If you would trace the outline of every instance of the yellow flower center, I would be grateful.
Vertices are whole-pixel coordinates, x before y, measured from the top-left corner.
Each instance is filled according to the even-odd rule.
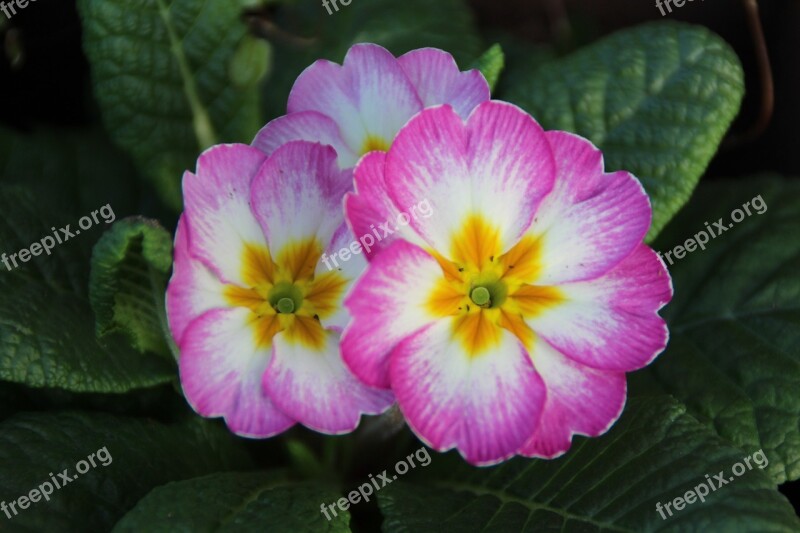
[[[242,274],[246,287],[230,285],[225,287],[224,295],[230,306],[245,307],[251,310],[251,323],[256,343],[259,347],[266,348],[270,346],[273,338],[277,333],[285,331],[289,340],[317,349],[323,347],[325,334],[322,321],[334,314],[339,307],[347,281],[338,271],[331,271],[315,276],[315,269],[323,251],[321,244],[315,238],[304,241],[289,243],[273,258],[266,247],[258,245],[246,245],[242,258]]]
[[[385,152],[389,150],[391,143],[379,136],[370,134],[366,138],[362,146],[360,156],[370,152],[375,151],[381,151]]]
[[[474,357],[485,353],[501,343],[501,329],[511,332],[530,350],[536,337],[525,320],[557,305],[565,299],[559,288],[552,286],[536,285],[535,281],[541,272],[541,241],[525,236],[513,247],[503,254],[499,229],[479,216],[471,216],[465,221],[460,232],[453,236],[449,259],[435,252],[430,252],[442,267],[443,275],[428,299],[427,310],[436,317],[454,317],[452,335],[461,342],[467,353]]]

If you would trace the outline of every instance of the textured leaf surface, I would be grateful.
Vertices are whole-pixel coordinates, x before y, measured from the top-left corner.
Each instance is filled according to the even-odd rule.
[[[480,70],[486,79],[492,91],[494,91],[505,65],[505,57],[502,49],[499,44],[495,44],[482,55],[478,58],[472,66]]]
[[[303,484],[293,484],[275,474],[257,473],[223,473],[169,484],[155,489],[116,525],[115,533],[146,531],[170,533],[175,531],[196,532],[282,531],[291,532],[349,532],[349,513],[337,509],[337,516],[327,520],[321,512],[320,505],[334,502],[341,497],[336,491]]]
[[[116,222],[102,237],[94,247],[89,288],[90,300],[97,319],[96,327],[98,336],[105,336],[114,331],[124,331],[132,340],[134,347],[143,352],[149,351],[170,355],[165,334],[166,321],[164,297],[167,277],[172,261],[172,239],[168,232],[156,221],[139,218],[132,218]]]
[[[159,356],[137,354],[124,339],[109,337],[102,346],[94,337],[92,312],[86,294],[89,260],[88,249],[98,236],[99,227],[89,230],[53,248],[50,256],[44,253],[9,271],[5,266],[0,267],[0,359],[0,379],[30,386],[56,388],[76,392],[108,392],[117,393],[167,382],[174,376],[174,365]],[[35,197],[23,189],[15,187],[0,187],[0,251],[11,254],[53,235],[52,227],[59,228],[71,223],[71,232],[76,230],[77,220],[61,215],[41,197]]]
[[[667,396],[631,399],[621,420],[603,438],[580,439],[565,456],[552,461],[516,459],[492,468],[473,468],[456,459],[456,465],[436,457],[418,482],[397,481],[377,494],[385,517],[384,532],[477,531],[495,532],[586,531],[727,531],[797,531],[800,521],[785,498],[777,492],[770,478],[756,467],[706,496],[705,502],[697,501],[663,520],[656,510],[656,503],[668,503],[722,470],[730,478],[732,467],[746,456],[742,451],[727,444],[705,426],[686,413],[685,407]]]
[[[607,170],[629,170],[641,180],[651,198],[654,214],[649,239],[653,239],[688,199],[739,109],[744,90],[742,68],[733,51],[717,36],[703,28],[674,23],[654,23],[619,32],[563,59],[551,62],[534,71],[527,81],[519,79],[503,95],[532,113],[545,128],[571,131],[590,139],[604,151]]]
[[[175,208],[180,206],[180,180],[184,170],[194,169],[196,157],[200,151],[217,142],[249,142],[262,124],[258,114],[258,80],[239,76],[241,57],[240,47],[249,39],[240,17],[244,0],[79,0],[78,5],[83,24],[84,48],[91,65],[94,94],[101,108],[104,123],[116,142],[133,156],[142,172],[153,180],[165,201]]]
[[[67,477],[79,476],[52,494],[49,502],[42,500],[19,512],[10,523],[13,531],[107,531],[152,488],[171,481],[186,479],[220,471],[250,468],[251,464],[246,454],[227,432],[217,426],[196,419],[180,425],[166,425],[152,421],[76,412],[17,415],[0,424],[0,463],[3,469],[0,478],[0,500],[10,502],[28,493],[50,479],[50,472],[59,480],[58,473],[68,468]],[[104,447],[113,460],[106,467],[96,458],[95,466],[82,475],[77,472],[77,463]]]
[[[653,377],[658,385],[684,402],[697,417],[708,422],[723,437],[751,452],[763,448],[771,461],[768,470],[777,484],[800,477],[800,311],[800,204],[800,186],[792,182],[770,179],[745,182],[720,182],[701,186],[692,200],[655,243],[655,248],[665,253],[693,236],[718,222],[727,227],[732,223],[731,212],[760,195],[768,209],[760,216],[754,207],[749,207],[752,214],[708,243],[705,250],[698,249],[678,260],[670,254],[668,264],[675,287],[675,297],[666,310],[671,332],[670,344],[654,365],[632,381],[644,389],[655,385],[644,381]]]

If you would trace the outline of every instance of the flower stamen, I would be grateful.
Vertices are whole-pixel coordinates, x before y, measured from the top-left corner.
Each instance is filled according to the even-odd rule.
[[[475,304],[479,306],[491,306],[490,296],[491,297],[490,293],[487,288],[480,286],[475,288],[471,291],[470,298]]]
[[[280,299],[277,303],[277,311],[282,314],[289,314],[293,313],[295,309],[295,305],[293,299],[284,297]]]

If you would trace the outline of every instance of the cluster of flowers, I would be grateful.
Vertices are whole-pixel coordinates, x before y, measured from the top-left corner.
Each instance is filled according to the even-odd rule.
[[[457,449],[471,464],[489,465],[517,455],[551,458],[566,452],[574,434],[594,436],[604,433],[620,415],[626,398],[626,373],[649,364],[665,347],[669,332],[657,311],[672,298],[672,284],[662,261],[642,242],[652,220],[649,199],[637,179],[625,171],[605,173],[602,154],[587,140],[566,132],[544,131],[534,119],[516,106],[491,99],[488,84],[478,70],[461,72],[450,54],[432,48],[416,50],[397,58],[376,44],[352,46],[342,65],[320,60],[300,74],[288,99],[288,114],[267,124],[251,145],[217,145],[199,156],[196,172],[183,176],[184,210],[176,232],[174,272],[167,293],[170,328],[180,350],[180,375],[186,398],[205,417],[222,417],[235,434],[262,439],[283,432],[297,423],[328,435],[353,431],[363,414],[378,414],[397,403],[412,430],[435,451]],[[430,202],[435,216],[416,219],[368,252],[330,271],[320,260],[422,198]]]

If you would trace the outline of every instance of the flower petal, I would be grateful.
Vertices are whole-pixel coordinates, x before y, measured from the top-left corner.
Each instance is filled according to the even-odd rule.
[[[384,48],[373,44],[357,44],[350,48],[342,66],[323,60],[319,60],[306,69],[298,78],[290,94],[287,108],[289,113],[312,110],[327,115],[338,124],[343,138],[352,151],[360,155],[377,148],[387,149],[401,127],[416,113],[422,109],[422,104],[412,84],[394,56]]]
[[[330,241],[335,231],[343,223],[342,198],[352,185],[348,172],[339,170],[336,164],[336,151],[331,147],[303,141],[294,141],[286,144],[275,151],[259,170],[251,184],[251,203],[253,212],[269,242],[270,250],[275,257],[288,246],[305,242],[309,239],[315,239],[321,251]]]
[[[445,451],[455,447],[468,462],[477,465],[490,465],[511,457],[533,433],[538,423],[546,395],[544,382],[534,368],[524,348],[514,336],[502,329],[499,347],[477,357],[470,357],[459,342],[452,338],[452,319],[443,319],[402,341],[392,353],[390,367],[391,383],[400,407],[410,426],[423,441],[437,451]]]
[[[640,244],[633,253],[615,268],[598,279],[561,285],[557,287],[564,300],[533,317],[528,318],[527,322],[534,331],[566,356],[580,363],[599,369],[618,371],[632,371],[646,366],[665,348],[668,338],[668,329],[657,311],[672,298],[671,280],[663,263],[648,246]]]
[[[435,48],[424,48],[411,51],[398,58],[399,63],[415,87],[425,107],[429,107],[449,103],[462,118],[466,119],[477,105],[490,99],[490,88],[484,76],[476,68],[462,73],[451,54]]]
[[[402,239],[421,246],[426,244],[408,225],[401,225],[397,223],[402,211],[393,202],[388,193],[384,176],[386,152],[373,152],[364,156],[359,162],[354,172],[356,192],[346,194],[345,205],[346,217],[354,232],[364,244],[367,255],[370,259],[378,252],[386,248],[397,239]],[[409,219],[418,214],[405,211],[415,206],[404,206],[404,213]],[[393,232],[387,234],[387,230]]]
[[[347,365],[362,381],[371,386],[385,388],[390,386],[388,371],[388,356],[398,342],[434,321],[437,317],[425,306],[443,275],[441,267],[430,255],[415,245],[398,240],[382,253],[377,255],[344,301],[354,319],[343,334],[342,345],[343,357]]]
[[[190,322],[205,312],[211,309],[229,307],[223,296],[224,286],[208,268],[201,262],[191,257],[189,253],[189,237],[185,219],[181,217],[178,223],[175,239],[173,271],[167,290],[166,299],[167,314],[170,330],[177,344],[180,345],[184,331]]]
[[[301,140],[320,143],[331,146],[337,151],[339,168],[351,168],[358,162],[358,155],[349,148],[342,137],[338,126],[335,121],[323,114],[315,111],[303,111],[280,117],[271,121],[258,132],[252,144],[255,147],[270,155],[281,146],[291,141]]]
[[[191,255],[203,261],[222,281],[247,286],[242,261],[248,246],[264,247],[266,242],[260,227],[249,208],[250,190],[250,181],[266,158],[261,151],[246,145],[219,145],[205,151],[198,159],[196,175],[188,172],[183,177],[183,192],[185,207],[184,219],[191,235],[189,246]]]
[[[553,148],[557,164],[557,177],[553,191],[543,202],[528,233],[541,239],[539,261],[543,268],[535,283],[549,285],[594,278],[608,271],[630,254],[646,235],[651,221],[651,210],[649,200],[642,186],[636,178],[627,172],[604,173],[602,153],[587,140],[567,132],[547,132],[547,138]]]
[[[364,270],[367,264],[362,248],[353,244],[358,242],[344,222],[336,232],[329,246],[325,251],[316,269],[314,287],[320,284],[322,290],[314,290],[307,297],[313,305],[320,301],[324,301],[332,309],[332,313],[321,321],[325,327],[341,333],[350,320],[350,315],[343,302],[344,296]],[[332,295],[338,295],[335,301],[331,301]],[[344,249],[349,252],[349,256],[342,254]],[[358,254],[352,251],[358,249]]]
[[[491,101],[478,106],[465,124],[450,106],[429,108],[415,116],[399,133],[386,159],[386,182],[395,205],[413,205],[428,199],[435,216],[428,219],[412,219],[410,224],[434,249],[450,258],[456,253],[453,249],[453,236],[461,234],[468,221],[476,217],[492,223],[499,249],[491,253],[499,253],[512,247],[528,227],[541,200],[552,189],[555,170],[552,154],[541,127],[528,115],[514,105]]]
[[[270,348],[257,345],[252,324],[252,313],[244,308],[230,308],[209,311],[192,322],[185,332],[181,346],[180,365],[181,383],[187,399],[197,413],[205,417],[224,417],[229,428],[238,435],[250,437],[268,437],[278,434],[292,426],[296,422],[278,409],[262,390],[262,378],[270,359]]]
[[[569,450],[573,434],[595,437],[605,433],[621,414],[626,400],[626,379],[624,373],[603,371],[590,368],[575,362],[561,354],[545,342],[539,341],[532,353],[532,359],[547,388],[547,397],[538,427],[518,453],[522,455],[552,459]]]
[[[291,340],[283,333],[275,335],[273,357],[263,379],[263,386],[273,400],[282,410],[313,430],[330,434],[339,434],[349,432],[356,428],[362,414],[379,414],[395,403],[392,392],[366,387],[351,374],[342,361],[339,349],[339,335],[326,330],[323,347],[316,349]]]

